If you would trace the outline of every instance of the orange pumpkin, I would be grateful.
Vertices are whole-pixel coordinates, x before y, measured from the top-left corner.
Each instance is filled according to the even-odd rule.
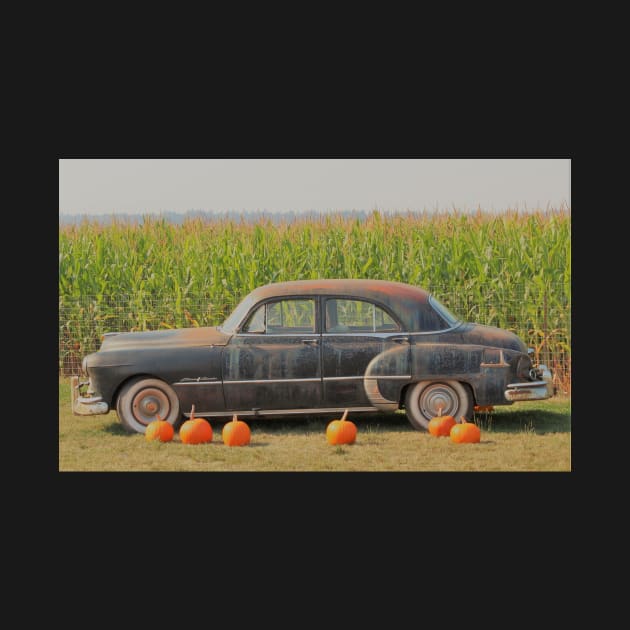
[[[225,445],[230,446],[241,446],[249,444],[251,435],[250,428],[244,421],[238,420],[237,415],[233,415],[232,421],[225,423],[222,432],[222,438]]]
[[[476,443],[480,442],[480,430],[476,424],[467,422],[465,418],[461,415],[461,423],[455,425],[451,428],[450,435],[451,441],[455,443]]]
[[[437,437],[449,437],[451,428],[457,423],[454,417],[449,415],[441,416],[442,408],[441,406],[438,410],[439,415],[431,419],[428,425],[428,429],[430,434]]]
[[[474,408],[474,412],[478,413],[483,412],[489,413],[494,411],[494,407],[491,405],[483,406],[475,405]]]
[[[357,433],[357,426],[352,422],[346,420],[348,414],[348,410],[345,410],[341,419],[334,420],[329,423],[326,430],[326,438],[329,444],[333,445],[344,444],[352,444],[355,442]]]
[[[148,424],[145,433],[145,437],[147,441],[157,440],[163,442],[167,442],[172,440],[174,435],[174,430],[172,425],[166,421],[164,421],[157,413],[156,418],[158,419]]]
[[[194,413],[195,407],[192,405],[190,417],[181,427],[179,433],[182,443],[189,444],[194,444],[207,443],[212,441],[213,433],[211,425],[205,420],[201,418],[195,418]]]

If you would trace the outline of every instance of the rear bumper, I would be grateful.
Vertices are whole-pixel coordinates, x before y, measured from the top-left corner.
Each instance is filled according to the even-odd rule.
[[[538,368],[542,374],[542,379],[537,381],[508,384],[504,395],[506,400],[510,402],[548,399],[554,395],[554,387],[552,381],[552,375],[549,369],[544,365],[539,365]]]
[[[107,414],[109,411],[109,405],[98,396],[94,397],[88,397],[80,396],[80,387],[86,383],[79,383],[78,376],[71,376],[71,394],[72,410],[73,414],[83,416]]]

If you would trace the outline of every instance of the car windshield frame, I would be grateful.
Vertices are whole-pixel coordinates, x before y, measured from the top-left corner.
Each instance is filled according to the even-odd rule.
[[[256,297],[249,295],[243,299],[221,325],[216,328],[219,330],[227,334],[235,333],[243,320],[248,314],[252,307],[257,304]]]

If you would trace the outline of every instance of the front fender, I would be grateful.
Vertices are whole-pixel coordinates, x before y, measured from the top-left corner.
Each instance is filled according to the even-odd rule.
[[[424,343],[411,346],[411,371],[414,382],[442,380],[452,380],[468,384],[472,389],[475,403],[479,405],[502,404],[511,404],[504,394],[508,384],[515,379],[519,361],[524,355],[519,351],[508,349],[490,348],[482,345]]]

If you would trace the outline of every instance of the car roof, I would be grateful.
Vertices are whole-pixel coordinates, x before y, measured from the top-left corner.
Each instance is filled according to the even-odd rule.
[[[380,280],[354,279],[317,279],[282,282],[269,284],[259,287],[251,292],[249,297],[256,302],[269,298],[286,296],[335,295],[348,297],[363,298],[384,304],[400,319],[406,330],[410,331],[419,330],[419,307],[426,304],[430,294],[424,289],[403,283]]]

